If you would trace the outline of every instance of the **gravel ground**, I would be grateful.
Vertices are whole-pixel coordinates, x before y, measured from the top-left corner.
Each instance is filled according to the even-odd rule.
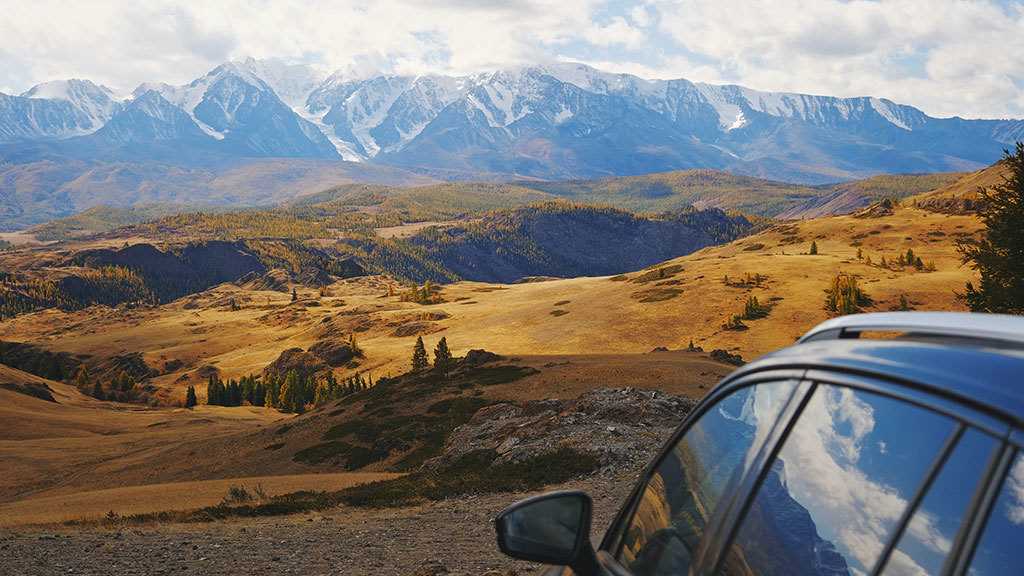
[[[205,524],[157,524],[120,529],[90,528],[21,529],[0,531],[0,575],[124,575],[193,574],[200,575],[259,574],[432,576],[437,575],[529,574],[536,572],[536,566],[512,561],[497,551],[492,523],[493,516],[510,503],[530,494],[498,494],[458,498],[413,508],[382,510],[340,508],[323,513],[260,519],[235,520]],[[598,541],[636,480],[637,472],[605,472],[549,489],[584,489],[593,496],[595,505],[594,540]]]

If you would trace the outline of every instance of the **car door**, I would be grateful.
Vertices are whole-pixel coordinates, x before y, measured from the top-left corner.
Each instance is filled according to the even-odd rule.
[[[981,495],[996,477],[997,461],[1006,460],[1005,425],[919,394],[892,393],[882,384],[848,386],[838,382],[788,380],[755,383],[720,394],[670,445],[625,509],[602,545],[600,559],[609,573],[642,576],[691,573],[742,575],[936,574],[951,570],[970,548],[970,521],[980,508]],[[989,531],[991,543],[975,561],[999,564],[1006,536],[1017,525],[996,522]],[[1003,499],[1024,498],[1024,466],[1007,468]],[[1002,505],[1003,518],[1016,519],[1015,499]],[[1024,522],[1023,504],[1018,517]]]

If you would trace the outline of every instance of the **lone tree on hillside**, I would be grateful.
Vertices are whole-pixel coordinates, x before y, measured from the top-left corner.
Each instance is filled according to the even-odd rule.
[[[1002,162],[1010,170],[1003,182],[990,188],[979,189],[979,215],[984,225],[980,240],[964,239],[957,241],[957,247],[964,261],[980,272],[980,283],[976,288],[972,282],[966,282],[965,293],[957,295],[974,311],[998,313],[1024,314],[1024,224],[1024,143],[1017,141],[1015,154],[1005,150]]]
[[[452,355],[448,347],[447,342],[445,337],[442,337],[438,343],[434,351],[434,369],[444,376],[446,376],[451,367],[452,359]]]
[[[291,301],[293,302],[297,301],[298,297],[296,288],[294,286],[291,295]]]
[[[185,408],[191,408],[197,405],[198,401],[194,387],[195,386],[189,385],[187,389],[185,404]]]
[[[420,373],[429,369],[429,362],[422,338],[420,335],[415,343],[412,358],[412,371],[415,373]]]
[[[817,255],[818,253],[818,247],[816,243],[816,241],[812,241],[809,252],[810,255]]]

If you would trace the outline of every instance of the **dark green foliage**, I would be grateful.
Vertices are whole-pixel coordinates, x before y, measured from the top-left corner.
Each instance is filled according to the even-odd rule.
[[[434,362],[433,369],[443,376],[446,376],[451,368],[453,358],[447,344],[446,337],[442,337],[435,348],[434,353]]]
[[[768,316],[771,310],[771,305],[760,303],[756,296],[749,296],[744,307],[744,311],[742,315],[742,319],[747,320],[753,320],[763,318]]]
[[[754,225],[745,217],[728,215],[717,209],[698,211],[690,209],[657,216],[640,216],[612,208],[586,205],[560,201],[527,206],[488,214],[478,221],[442,228],[428,228],[410,238],[408,242],[422,248],[427,256],[462,278],[482,281],[511,282],[527,276],[565,277],[610,275],[638,269],[695,251],[706,246],[731,241],[751,231]]]
[[[818,247],[816,243],[816,241],[812,241],[809,251],[810,256],[811,255],[817,255],[818,253]]]
[[[356,470],[372,463],[385,459],[389,455],[386,450],[370,449],[340,441],[329,441],[301,450],[292,457],[294,461],[310,465],[315,465],[330,461],[344,460],[344,469],[349,470]]]
[[[357,486],[342,491],[338,494],[343,502],[351,506],[382,507],[406,506],[425,500],[440,500],[460,495],[535,490],[547,485],[561,483],[597,469],[600,463],[593,455],[570,448],[563,447],[522,462],[508,463],[495,463],[496,453],[490,450],[471,452],[450,466],[439,470],[419,471],[400,478]]]
[[[745,362],[739,354],[734,354],[722,349],[714,349],[709,354],[710,358],[719,362],[736,366],[741,366],[745,364]]]
[[[420,373],[426,371],[429,367],[429,362],[422,337],[418,337],[414,347],[411,364],[413,373]]]
[[[984,225],[979,240],[965,239],[958,240],[957,245],[964,261],[980,273],[980,282],[976,288],[971,281],[966,284],[964,293],[960,296],[973,311],[996,313],[1024,314],[1024,143],[1017,142],[1015,153],[1006,152],[1002,161],[1009,170],[1004,182],[993,187],[979,190],[979,215]]]
[[[32,344],[4,341],[0,340],[0,363],[37,376],[58,381],[67,381],[77,374],[82,363],[80,359],[66,352],[52,352]],[[82,392],[88,394],[88,389]]]
[[[32,278],[18,278],[10,274],[0,274],[0,319],[40,309],[56,307],[65,310],[75,310],[97,304],[112,306],[127,302],[142,304],[155,303],[156,297],[141,276],[126,268],[118,266],[102,266],[95,269],[81,269],[70,275],[55,280]]]
[[[186,395],[185,406],[187,408],[192,408],[198,404],[195,388],[190,384],[187,389]]]

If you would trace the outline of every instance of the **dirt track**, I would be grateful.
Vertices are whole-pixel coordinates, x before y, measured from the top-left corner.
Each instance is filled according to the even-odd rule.
[[[353,575],[428,575],[527,574],[536,571],[532,566],[507,560],[496,548],[491,520],[506,505],[529,494],[501,494],[454,499],[414,508],[379,511],[341,508],[326,513],[202,524],[175,524],[109,529],[0,530],[0,576],[76,574],[97,575],[201,574],[206,575],[250,574]],[[549,489],[585,489],[595,500],[594,538],[597,542],[633,484],[636,474],[600,475]]]

